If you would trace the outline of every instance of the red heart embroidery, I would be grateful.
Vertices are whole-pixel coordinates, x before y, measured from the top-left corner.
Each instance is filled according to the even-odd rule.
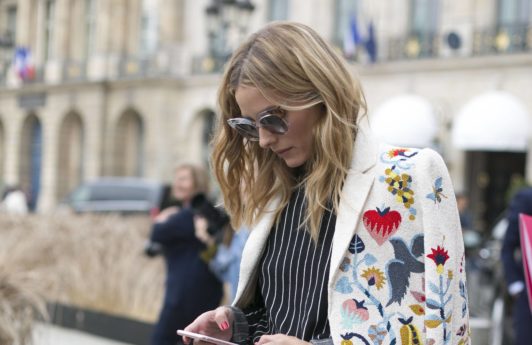
[[[363,224],[373,238],[378,244],[380,246],[397,231],[401,221],[401,216],[399,212],[395,211],[390,211],[390,206],[381,211],[378,207],[376,210],[369,210],[364,213],[363,218]]]

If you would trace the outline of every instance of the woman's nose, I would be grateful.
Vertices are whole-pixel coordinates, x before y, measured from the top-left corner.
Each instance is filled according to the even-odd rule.
[[[260,147],[265,148],[269,148],[276,139],[276,135],[263,128],[259,128],[259,143]]]

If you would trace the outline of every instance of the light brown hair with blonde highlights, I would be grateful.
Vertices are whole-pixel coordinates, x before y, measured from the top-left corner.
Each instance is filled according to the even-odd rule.
[[[275,210],[277,218],[289,201],[293,189],[300,184],[304,184],[307,203],[306,224],[313,238],[317,241],[322,215],[332,200],[333,212],[337,211],[341,191],[352,157],[359,113],[365,112],[365,103],[362,91],[357,81],[351,75],[342,58],[312,29],[302,24],[290,22],[278,22],[268,25],[254,34],[236,50],[227,65],[218,94],[218,104],[220,109],[213,141],[212,165],[223,195],[225,207],[231,217],[233,227],[237,228],[244,224],[253,226],[259,217],[263,215],[270,200],[275,197],[280,197],[280,206]],[[294,177],[294,171],[270,150],[262,149],[257,142],[247,141],[227,124],[227,119],[242,115],[234,95],[239,86],[255,87],[273,103],[281,106],[289,111],[305,109],[320,104],[324,111],[314,130],[313,154],[305,166],[306,176],[300,181]]]

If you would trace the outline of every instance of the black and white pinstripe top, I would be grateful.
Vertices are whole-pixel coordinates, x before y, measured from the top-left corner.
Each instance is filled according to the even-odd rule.
[[[275,334],[279,333],[293,336],[306,341],[330,338],[330,333],[327,315],[327,283],[329,271],[329,266],[336,216],[327,210],[324,214],[321,223],[318,243],[313,242],[309,232],[299,226],[304,221],[306,203],[303,189],[299,188],[294,191],[288,204],[283,211],[278,222],[271,231],[262,257],[260,261],[257,288],[254,303],[243,310],[248,324],[249,336],[248,341],[257,342],[262,334]]]

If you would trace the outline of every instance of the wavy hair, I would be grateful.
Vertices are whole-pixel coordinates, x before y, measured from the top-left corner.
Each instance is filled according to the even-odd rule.
[[[356,123],[360,112],[365,113],[365,100],[359,83],[350,73],[343,59],[311,28],[302,24],[290,22],[274,22],[252,35],[235,51],[227,65],[218,93],[218,105],[220,110],[213,139],[212,166],[223,195],[225,207],[231,217],[233,227],[238,228],[243,224],[254,226],[259,216],[263,215],[270,200],[280,197],[279,207],[273,211],[277,220],[282,210],[286,206],[295,187],[304,184],[307,209],[305,217],[306,228],[317,242],[321,219],[325,210],[332,207],[333,212],[337,211],[342,187],[350,165],[357,130]],[[300,180],[295,177],[294,170],[270,150],[262,149],[258,143],[246,140],[227,124],[228,119],[242,114],[234,96],[238,86],[256,87],[270,101],[288,110],[301,110],[320,104],[323,113],[314,128],[312,155],[305,165],[306,175]]]

